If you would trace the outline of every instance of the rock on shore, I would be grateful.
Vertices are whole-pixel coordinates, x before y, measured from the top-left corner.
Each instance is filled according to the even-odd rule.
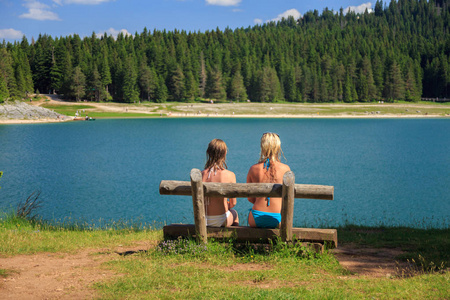
[[[56,120],[54,121],[60,120],[62,121],[70,119],[66,116],[58,113],[52,110],[37,106],[30,105],[24,102],[18,101],[8,102],[0,106],[0,120]]]

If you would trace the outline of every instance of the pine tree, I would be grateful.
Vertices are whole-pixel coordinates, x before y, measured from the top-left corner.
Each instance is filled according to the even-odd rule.
[[[0,48],[0,76],[3,82],[2,93],[5,100],[8,97],[17,97],[17,88],[15,76],[14,77],[13,62],[11,56],[8,51],[4,48]],[[4,85],[6,85],[6,90],[4,86]]]
[[[189,70],[186,74],[185,79],[185,98],[190,101],[195,99],[198,95],[199,91],[198,86],[198,84],[192,72],[190,71]]]
[[[349,103],[354,101],[353,94],[353,85],[350,77],[347,73],[345,80],[343,92],[343,98],[344,102],[348,102]]]
[[[203,97],[205,96],[205,92],[207,79],[206,69],[204,55],[203,51],[201,51],[200,56],[200,72],[199,77],[200,83],[199,85],[200,97],[204,98]]]
[[[139,82],[141,89],[147,97],[147,101],[151,101],[151,99],[155,99],[158,82],[158,78],[154,70],[149,67],[144,63],[141,65],[139,77]]]
[[[179,101],[185,98],[185,77],[182,70],[180,66],[178,65],[174,71],[172,72],[170,84],[170,90],[169,92],[172,96],[175,101]]]
[[[390,67],[388,75],[386,80],[385,87],[385,94],[387,98],[391,101],[398,100],[403,100],[405,96],[405,86],[400,67],[395,60],[393,61]]]
[[[5,79],[0,72],[0,103],[2,103],[9,98],[9,92],[7,86],[6,80]]]
[[[168,90],[163,77],[161,76],[159,76],[159,83],[157,88],[156,97],[156,101],[159,103],[165,103],[168,97]]]
[[[297,100],[297,89],[295,71],[294,67],[290,66],[286,71],[285,79],[284,84],[284,93],[286,100],[292,102]]]
[[[70,90],[72,95],[75,97],[77,102],[79,102],[85,94],[85,76],[79,66],[78,66],[74,68],[74,72],[72,77]]]
[[[360,101],[367,102],[377,99],[375,82],[374,82],[372,69],[370,61],[367,56],[363,58],[361,69],[360,67],[359,71],[358,82],[358,86],[357,90]]]
[[[90,77],[88,89],[90,90],[90,94],[93,95],[94,100],[98,102],[104,100],[106,96],[106,91],[104,90],[100,75],[98,68],[96,64],[95,63]]]
[[[415,77],[412,64],[410,65],[407,72],[405,82],[405,100],[408,101],[418,101],[420,100],[420,96],[418,93],[417,88],[417,84],[415,80]]]
[[[62,79],[63,74],[62,71],[56,61],[55,54],[55,48],[52,44],[51,53],[51,64],[49,73],[50,77],[50,86],[49,86],[53,94],[60,90],[61,87],[63,82],[63,77]]]
[[[107,49],[103,50],[103,57],[102,62],[100,66],[100,71],[101,81],[105,91],[105,96],[104,98],[109,101],[111,97],[109,91],[109,86],[112,82],[112,78],[110,69],[109,65],[108,54]]]
[[[222,80],[222,74],[218,67],[216,65],[216,67],[212,69],[208,72],[206,86],[205,90],[206,94],[206,97],[213,99],[222,100],[226,99],[226,93]]]
[[[130,103],[135,103],[139,101],[139,94],[137,84],[137,74],[134,62],[134,58],[130,55],[126,57],[123,73],[123,101]]]
[[[231,82],[230,89],[229,98],[238,101],[244,101],[248,98],[246,90],[244,84],[243,78],[241,75],[240,71],[237,71],[233,76]]]

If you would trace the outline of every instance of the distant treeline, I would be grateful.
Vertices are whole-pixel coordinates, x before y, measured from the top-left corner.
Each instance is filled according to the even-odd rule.
[[[336,12],[325,8],[321,14],[316,10],[307,12],[300,20],[291,18],[252,27],[198,32],[145,30],[132,36],[120,34],[116,39],[106,34],[98,38],[95,34],[81,39],[78,35],[56,38],[43,34],[30,42],[24,37],[21,42],[0,44],[0,103],[8,98],[24,98],[27,92],[58,93],[72,99],[82,100],[135,102],[143,99],[157,102],[193,100],[197,98],[227,99],[241,101],[273,102],[278,101],[307,102],[328,102],[332,101],[355,102],[406,100],[415,102],[421,98],[450,98],[450,0],[397,0],[385,5],[377,0],[373,13]]]

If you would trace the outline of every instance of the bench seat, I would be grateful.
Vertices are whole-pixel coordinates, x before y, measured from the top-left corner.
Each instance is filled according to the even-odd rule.
[[[278,229],[255,228],[244,226],[220,227],[211,227],[207,226],[207,237],[217,239],[225,239],[233,237],[238,242],[260,242],[265,243],[272,239],[280,236],[280,230]],[[326,243],[328,248],[333,248],[337,247],[337,229],[295,228],[291,230],[294,237],[298,240],[302,242],[318,243],[322,244]],[[195,228],[195,224],[171,224],[163,227],[164,239],[175,239],[179,237],[196,237]]]

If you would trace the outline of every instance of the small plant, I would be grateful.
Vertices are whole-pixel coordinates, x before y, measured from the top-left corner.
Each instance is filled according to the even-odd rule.
[[[201,244],[197,244],[195,241],[186,239],[179,238],[176,240],[170,240],[161,242],[157,247],[157,250],[161,253],[168,255],[181,254],[188,254],[193,256],[197,256],[202,253],[207,251],[206,245]]]
[[[3,175],[3,172],[1,170],[0,173],[0,179]],[[1,185],[0,187],[1,189]]]
[[[433,261],[427,261],[423,256],[419,254],[416,262],[415,258],[407,259],[407,263],[406,267],[401,267],[397,261],[397,277],[404,278],[411,277],[419,275],[428,274],[439,273],[443,273],[447,272],[444,261],[440,265],[436,265]]]
[[[33,211],[34,211],[41,206],[41,202],[39,199],[39,197],[41,193],[40,191],[34,191],[26,200],[25,202],[20,201],[17,208],[16,215],[17,217],[26,219],[30,220],[34,220],[35,219],[37,215],[36,214],[32,215]]]

